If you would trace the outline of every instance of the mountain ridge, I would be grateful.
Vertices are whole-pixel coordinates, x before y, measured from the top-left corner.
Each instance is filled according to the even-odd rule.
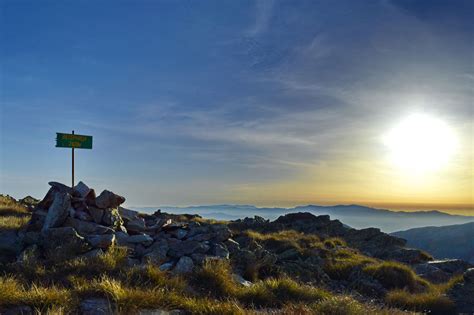
[[[474,221],[474,216],[469,216],[446,213],[438,210],[400,211],[385,209],[374,208],[366,206],[354,204],[329,206],[311,205],[305,205],[288,208],[280,207],[258,207],[251,205],[242,205],[223,204],[219,205],[205,205],[178,207],[172,206],[150,207],[132,207],[130,208],[148,212],[153,211],[159,208],[165,211],[174,212],[193,212],[207,218],[216,219],[237,219],[257,215],[269,219],[275,219],[281,215],[297,211],[307,211],[317,215],[327,214],[334,218],[342,221],[349,226],[356,228],[362,228],[375,227],[389,233],[412,228],[431,226],[441,226],[457,224],[461,224]]]

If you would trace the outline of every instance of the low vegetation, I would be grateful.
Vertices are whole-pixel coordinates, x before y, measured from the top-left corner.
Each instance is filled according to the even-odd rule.
[[[429,283],[415,274],[413,270],[409,267],[400,263],[389,261],[385,261],[376,264],[372,264],[364,267],[363,271],[369,274],[376,279],[387,289],[404,289],[410,292],[423,292],[429,285]]]
[[[455,276],[446,283],[434,285],[435,284],[429,284],[427,290],[421,293],[413,293],[406,290],[397,289],[389,292],[385,299],[387,305],[418,312],[429,312],[432,314],[455,314],[455,304],[444,294],[456,284],[462,281],[462,276]]]
[[[122,314],[132,314],[141,309],[182,309],[194,314],[327,314],[342,315],[383,314],[389,315],[406,313],[400,310],[438,314],[451,314],[454,310],[454,304],[444,295],[454,284],[460,281],[460,277],[453,278],[449,283],[434,285],[416,275],[410,267],[396,262],[389,262],[369,257],[350,247],[341,238],[324,238],[291,230],[265,233],[248,230],[240,233],[251,241],[257,242],[277,256],[288,253],[297,255],[300,261],[321,260],[324,272],[333,280],[348,280],[353,272],[357,271],[377,280],[389,292],[376,303],[361,302],[352,296],[332,292],[329,286],[303,281],[283,268],[275,272],[261,273],[262,266],[257,263],[252,266],[255,270],[243,275],[254,283],[246,287],[235,279],[235,267],[229,260],[209,260],[191,274],[178,275],[160,270],[156,265],[129,266],[128,248],[113,246],[105,254],[91,258],[76,258],[60,260],[38,260],[34,253],[25,256],[21,263],[0,263],[0,309],[15,305],[27,305],[32,307],[37,314],[65,314],[77,311],[82,300],[91,297],[102,297],[107,299],[115,310]],[[5,196],[0,197],[0,232],[20,229],[26,224],[31,214],[27,209]],[[379,306],[384,302],[387,308]]]
[[[11,230],[16,230],[26,225],[30,218],[31,214],[27,209],[27,208],[21,205],[9,196],[0,195],[0,231]]]

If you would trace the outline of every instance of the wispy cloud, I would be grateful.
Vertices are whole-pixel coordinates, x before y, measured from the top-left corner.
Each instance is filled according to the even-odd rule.
[[[268,29],[272,15],[275,4],[275,0],[257,0],[256,3],[255,18],[255,22],[253,26],[245,32],[246,35],[251,37],[258,36],[265,32]]]

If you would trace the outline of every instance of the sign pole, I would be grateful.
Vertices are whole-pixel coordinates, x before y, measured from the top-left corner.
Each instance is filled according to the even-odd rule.
[[[85,135],[78,135],[74,133],[74,130],[72,130],[72,134],[56,133],[57,137],[56,138],[56,147],[65,148],[72,148],[72,176],[71,181],[72,189],[74,186],[74,167],[75,159],[74,157],[75,153],[75,149],[92,149],[93,136]]]
[[[74,146],[72,149],[72,189],[74,186]],[[72,130],[72,134],[74,134],[74,130]]]

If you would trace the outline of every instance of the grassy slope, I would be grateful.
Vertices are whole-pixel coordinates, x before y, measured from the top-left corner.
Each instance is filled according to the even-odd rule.
[[[226,262],[210,262],[191,276],[181,277],[162,272],[155,266],[149,265],[144,268],[127,267],[127,249],[116,247],[99,258],[75,259],[59,263],[37,260],[33,254],[21,264],[0,265],[0,308],[12,305],[29,305],[43,313],[65,313],[77,309],[82,298],[103,296],[116,304],[119,312],[129,314],[137,310],[146,308],[183,309],[195,314],[252,314],[278,309],[280,314],[398,314],[403,312],[394,309],[383,309],[375,305],[360,303],[350,296],[331,293],[325,289],[299,283],[282,274],[273,278],[259,279],[258,274],[254,285],[250,287],[242,287],[232,280],[232,267]],[[339,239],[322,240],[313,235],[306,235],[293,231],[265,234],[248,231],[249,236],[269,247],[289,249],[294,248],[304,255],[316,250],[327,256],[325,270],[334,278],[343,278],[351,268],[362,267],[376,278],[387,273],[397,278],[397,285],[393,286],[386,298],[388,304],[404,309],[442,311],[450,313],[452,305],[442,295],[451,284],[435,286],[419,278],[407,267],[399,264],[385,263],[363,255],[347,247],[344,241]],[[0,229],[18,229],[26,223],[30,215],[27,210],[7,198],[0,198]],[[391,284],[390,279],[380,278],[381,282]],[[441,297],[442,303],[436,303]]]

